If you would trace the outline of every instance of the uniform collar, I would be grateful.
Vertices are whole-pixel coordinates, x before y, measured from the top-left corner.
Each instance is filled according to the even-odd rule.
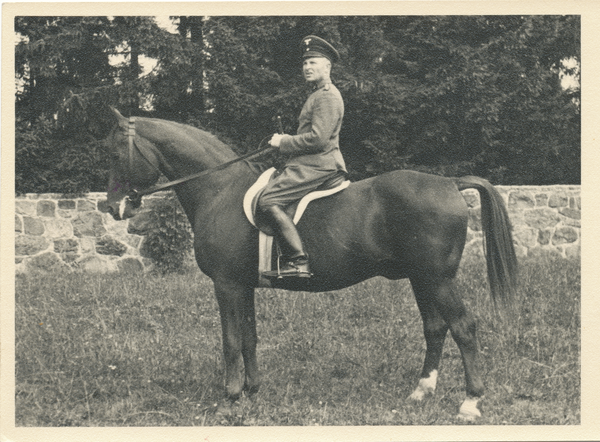
[[[328,90],[329,90],[332,84],[331,82],[327,82],[319,86],[313,86],[313,91],[316,91],[322,89],[327,91]]]

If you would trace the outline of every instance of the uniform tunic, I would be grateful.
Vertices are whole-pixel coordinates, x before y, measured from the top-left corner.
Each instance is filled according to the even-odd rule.
[[[339,133],[341,128],[344,112],[344,105],[342,97],[338,89],[332,83],[327,83],[313,92],[306,101],[300,114],[297,135],[286,135],[281,138],[280,147],[280,153],[290,156],[282,169],[277,171],[275,175],[264,190],[258,202],[258,206],[265,207],[275,205],[286,206],[300,199],[333,177],[347,172],[344,160],[339,148]]]

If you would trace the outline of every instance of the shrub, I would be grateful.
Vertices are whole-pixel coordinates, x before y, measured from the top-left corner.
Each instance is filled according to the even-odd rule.
[[[157,201],[152,210],[152,227],[146,237],[144,246],[146,255],[154,261],[157,270],[162,273],[180,272],[183,268],[183,265],[191,252],[192,240],[192,236],[188,220],[182,211],[177,200],[174,196],[170,196],[162,200]]]

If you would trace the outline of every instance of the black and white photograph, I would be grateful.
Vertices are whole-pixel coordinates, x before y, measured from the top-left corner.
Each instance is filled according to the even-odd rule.
[[[24,3],[2,4],[2,325],[1,440],[195,440],[364,441],[387,440],[587,440],[597,433],[598,360],[593,351],[599,337],[595,226],[598,153],[597,29],[600,23],[598,4],[531,2],[366,2]]]

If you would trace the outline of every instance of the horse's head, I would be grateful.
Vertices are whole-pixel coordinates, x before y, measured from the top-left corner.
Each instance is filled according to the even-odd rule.
[[[118,123],[112,131],[108,139],[108,146],[110,157],[110,170],[107,194],[108,211],[117,221],[135,216],[139,207],[139,201],[132,200],[129,196],[137,190],[149,187],[157,181],[160,175],[159,164],[156,147],[137,132],[134,120],[129,120],[121,115],[117,110],[113,109],[117,119]]]

